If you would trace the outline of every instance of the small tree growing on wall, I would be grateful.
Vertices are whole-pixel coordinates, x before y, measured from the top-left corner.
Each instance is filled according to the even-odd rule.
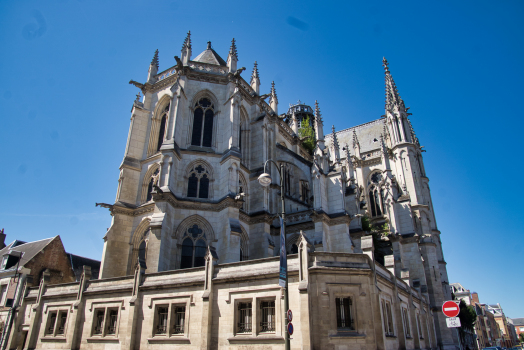
[[[303,141],[303,146],[307,149],[310,154],[312,154],[314,149],[316,145],[315,133],[312,126],[311,125],[309,116],[302,120],[298,133],[299,138]]]

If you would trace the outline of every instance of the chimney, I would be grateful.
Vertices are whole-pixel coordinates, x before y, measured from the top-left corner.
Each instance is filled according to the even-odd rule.
[[[471,295],[473,303],[477,303],[480,304],[479,297],[478,298],[478,293],[476,292],[472,292]]]
[[[0,249],[4,249],[2,248],[6,247],[5,240],[6,236],[4,232],[4,228],[3,227],[0,231]]]

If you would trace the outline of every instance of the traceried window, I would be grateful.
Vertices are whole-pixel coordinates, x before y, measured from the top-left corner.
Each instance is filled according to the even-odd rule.
[[[152,175],[149,181],[147,191],[146,202],[148,202],[152,200],[152,192],[155,185],[158,185],[159,169],[156,169],[156,170]]]
[[[214,114],[214,106],[208,98],[201,98],[194,106],[194,114],[192,136],[191,145],[196,146],[211,147],[212,145],[213,124]]]
[[[209,172],[202,164],[198,164],[189,172],[188,187],[187,193],[187,197],[194,198],[209,198],[209,188],[210,176]]]
[[[310,194],[309,185],[308,181],[302,180],[300,182],[300,198],[303,202],[308,203],[309,203]]]
[[[368,183],[369,190],[368,192],[369,200],[371,215],[373,217],[378,216],[382,216],[384,213],[384,200],[383,202],[384,195],[384,191],[380,187],[380,183],[382,179],[382,174],[376,172],[371,175],[370,181]]]
[[[408,313],[406,308],[403,308],[402,311],[403,320],[405,333],[406,337],[411,338],[410,325],[409,319],[408,317]]]
[[[252,333],[252,302],[238,302],[238,318],[237,333]]]
[[[196,224],[188,228],[184,234],[182,243],[181,258],[181,263],[180,268],[182,269],[187,268],[205,266],[205,256],[207,249],[207,240],[205,232]]]
[[[336,309],[337,325],[337,329],[342,330],[352,330],[354,329],[353,325],[353,321],[351,312],[352,302],[351,298],[335,298]]]
[[[260,304],[261,319],[260,324],[260,332],[274,332],[276,324],[275,319],[275,300],[271,301],[261,301]]]
[[[170,104],[168,104],[165,109],[161,119],[159,131],[158,135],[157,148],[156,150],[159,151],[162,145],[163,141],[165,137],[166,126],[168,113],[170,106]]]

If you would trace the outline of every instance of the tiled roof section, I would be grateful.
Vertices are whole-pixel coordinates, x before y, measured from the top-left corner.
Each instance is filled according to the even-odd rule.
[[[15,244],[21,241],[15,241],[10,244],[1,250],[0,251],[0,256],[8,253],[10,249],[20,252],[24,253],[20,262],[20,267],[24,266],[28,262],[37,254],[43,249],[54,239],[59,236],[54,237],[45,239],[33,242],[25,243],[18,245]]]
[[[524,326],[524,318],[515,318],[511,319],[513,323],[514,326]]]
[[[91,268],[92,279],[99,279],[99,274],[101,262],[97,260],[91,259],[69,253],[66,253],[71,263],[73,270],[75,274],[76,281],[79,281],[81,276],[83,272],[83,265],[90,266]]]
[[[380,150],[380,135],[383,133],[384,119],[380,119],[339,131],[336,133],[339,144],[344,145],[346,144],[353,145],[353,131],[355,131],[359,142],[361,154],[373,150]],[[325,140],[328,145],[332,144],[333,135],[330,134],[325,135]],[[354,149],[350,148],[350,154],[354,156]]]
[[[217,65],[223,66],[227,66],[227,64],[211,47],[210,43],[208,43],[208,48],[196,57],[193,61],[198,62]]]

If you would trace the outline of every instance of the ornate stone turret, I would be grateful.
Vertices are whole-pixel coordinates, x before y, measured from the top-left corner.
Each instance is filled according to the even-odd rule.
[[[237,50],[235,42],[235,40],[233,37],[227,60],[227,65],[229,69],[229,72],[236,72],[237,68],[238,57]]]
[[[315,110],[314,127],[316,135],[317,144],[320,149],[323,150],[325,149],[324,139],[323,128],[323,122],[320,111],[318,102],[316,99],[315,104]]]
[[[270,100],[269,102],[270,106],[277,115],[278,115],[278,100],[275,88],[275,84],[273,80],[270,95]]]
[[[383,58],[383,64],[385,72],[385,91],[386,99],[385,103],[386,121],[389,129],[389,133],[392,137],[390,138],[392,146],[400,143],[407,142],[411,142],[411,137],[408,137],[406,122],[408,114],[404,102],[400,96],[398,90],[389,70],[387,59]]]
[[[259,73],[257,63],[257,61],[255,61],[253,70],[251,78],[250,85],[257,94],[258,96],[260,93],[260,84]]]
[[[183,65],[188,65],[192,55],[191,46],[190,32],[189,30],[186,37],[182,47],[181,58]]]
[[[158,55],[159,53],[158,48],[155,52],[154,56],[151,63],[149,67],[148,76],[147,82],[153,84],[156,80],[156,75],[158,71],[159,65],[159,60]]]

